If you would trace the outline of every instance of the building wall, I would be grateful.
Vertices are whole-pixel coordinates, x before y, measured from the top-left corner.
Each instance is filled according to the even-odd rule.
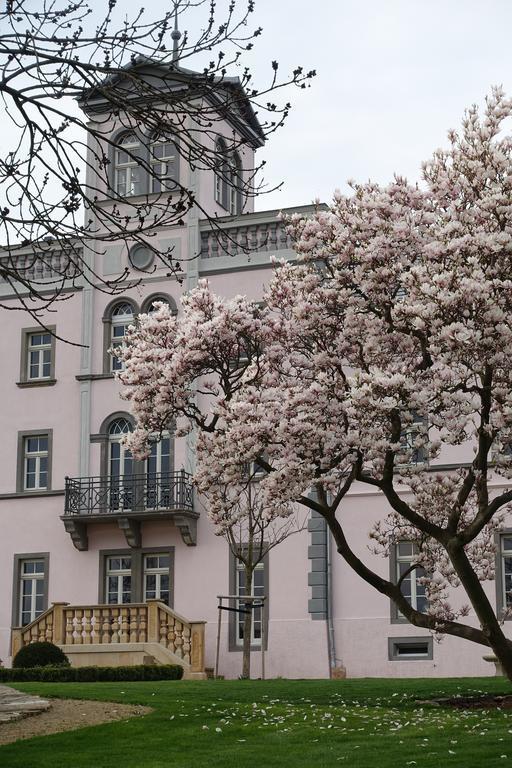
[[[120,398],[120,384],[104,372],[104,319],[113,298],[86,285],[53,308],[57,311],[41,315],[41,322],[56,326],[57,334],[74,344],[56,340],[55,385],[19,388],[22,329],[35,324],[20,312],[5,313],[0,393],[4,406],[3,433],[0,445],[0,658],[8,664],[12,621],[13,566],[16,554],[49,553],[48,601],[95,605],[100,597],[100,552],[129,548],[116,522],[88,525],[88,551],[77,551],[63,525],[65,477],[94,476],[101,474],[100,444],[93,439],[108,415],[129,409]],[[392,622],[389,601],[361,581],[332,548],[332,611],[337,665],[345,667],[348,676],[404,676],[493,674],[493,668],[482,660],[485,649],[451,637],[433,645],[432,659],[389,661],[388,652],[389,638],[422,637],[428,634],[407,624]],[[327,616],[323,589],[315,591],[311,583],[313,530],[304,530],[270,552],[268,571],[269,620],[266,672],[269,676],[312,678],[329,676]],[[172,548],[174,552],[174,608],[190,620],[206,620],[206,666],[214,666],[218,612],[216,596],[230,593],[230,559],[226,541],[216,536],[199,499],[195,501],[200,513],[196,546],[187,546],[172,521],[149,521],[142,524],[142,549]],[[158,291],[170,295],[179,307],[180,293],[194,286],[201,275],[207,277],[216,293],[229,297],[239,293],[259,301],[271,275],[269,251],[205,260],[198,259],[199,213],[191,210],[184,225],[154,233],[162,251],[173,244],[184,271],[181,282],[159,267],[150,276],[133,273],[133,278],[143,278],[139,285],[127,283],[120,297],[132,299],[139,308],[148,296]],[[18,431],[51,429],[53,433],[52,493],[16,493]],[[355,551],[384,576],[389,576],[389,561],[368,552],[368,533],[373,521],[383,516],[383,497],[356,487],[345,502],[343,513],[347,535]],[[213,174],[198,170],[191,172],[181,164],[183,180],[193,188],[203,208],[213,215],[226,213],[215,203]],[[90,256],[99,275],[116,277],[129,265],[127,246],[113,244]],[[229,650],[228,617],[222,617],[220,672],[230,678],[241,673],[241,652]],[[175,468],[193,467],[192,442],[180,438],[175,445]],[[449,464],[468,460],[470,446],[446,448],[439,461]],[[260,653],[253,654],[253,676],[261,674]],[[252,222],[275,221],[275,216],[261,213]],[[253,151],[248,149],[243,163],[253,165]],[[495,584],[485,585],[494,603]],[[292,252],[280,247],[279,256],[293,257]],[[233,224],[244,225],[243,216]]]

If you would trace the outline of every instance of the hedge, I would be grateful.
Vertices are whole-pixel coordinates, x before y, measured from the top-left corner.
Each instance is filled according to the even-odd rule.
[[[78,667],[53,666],[26,668],[0,668],[0,682],[107,682],[125,681],[130,682],[135,681],[180,680],[183,675],[183,668],[178,665],[136,665],[132,666],[105,667],[91,666]]]

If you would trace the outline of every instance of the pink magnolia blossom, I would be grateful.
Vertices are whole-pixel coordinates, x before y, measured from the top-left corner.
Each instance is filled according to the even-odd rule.
[[[450,132],[448,151],[438,150],[424,167],[424,185],[412,186],[399,176],[387,187],[354,183],[349,197],[337,193],[330,208],[306,219],[296,213],[286,220],[298,257],[296,263],[277,262],[262,307],[239,296],[227,300],[214,295],[205,280],[183,298],[179,320],[164,305],[154,314],[140,317],[121,354],[126,368],[120,376],[138,424],[129,442],[134,452],[143,453],[149,435],[175,422],[181,434],[197,429],[197,488],[208,496],[210,518],[222,528],[246,482],[246,464],[262,456],[268,472],[259,483],[269,519],[288,516],[297,501],[325,515],[340,554],[367,582],[392,599],[411,623],[442,633],[449,633],[492,647],[512,677],[512,650],[479,581],[493,578],[494,536],[512,499],[508,483],[512,476],[512,137],[502,132],[504,119],[512,115],[512,103],[495,88],[481,117],[475,107],[467,112],[460,132]],[[409,607],[397,586],[379,576],[350,549],[338,509],[355,481],[381,490],[383,515],[370,534],[374,547],[387,555],[392,543],[403,538],[418,544],[417,563],[425,569],[429,609],[425,615]],[[447,600],[448,586],[464,590],[482,628],[459,622],[469,609],[454,610]],[[455,471],[435,468],[444,447],[462,445],[468,452],[467,465]],[[228,495],[214,490],[229,487]]]

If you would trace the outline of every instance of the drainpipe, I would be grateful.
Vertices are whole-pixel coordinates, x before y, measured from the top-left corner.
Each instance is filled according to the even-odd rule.
[[[329,668],[330,678],[337,676],[335,670],[337,666],[334,625],[333,618],[333,602],[332,598],[333,594],[332,571],[332,538],[329,527],[326,524],[326,550],[327,554],[326,561],[326,580],[327,588],[326,603],[327,625],[328,654],[329,662]]]

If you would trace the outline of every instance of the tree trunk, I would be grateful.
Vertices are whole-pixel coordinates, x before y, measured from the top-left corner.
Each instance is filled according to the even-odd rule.
[[[502,666],[506,676],[512,683],[512,643],[504,634],[497,618],[484,590],[463,549],[459,547],[452,547],[448,545],[447,549],[452,563],[468,596],[480,622],[482,630],[488,639],[489,644]]]
[[[246,610],[248,611],[244,616],[243,654],[242,675],[242,679],[250,679],[251,651],[252,621],[253,615],[252,604],[249,600],[246,604]],[[252,594],[253,566],[246,562],[245,571],[245,593],[248,597]]]

